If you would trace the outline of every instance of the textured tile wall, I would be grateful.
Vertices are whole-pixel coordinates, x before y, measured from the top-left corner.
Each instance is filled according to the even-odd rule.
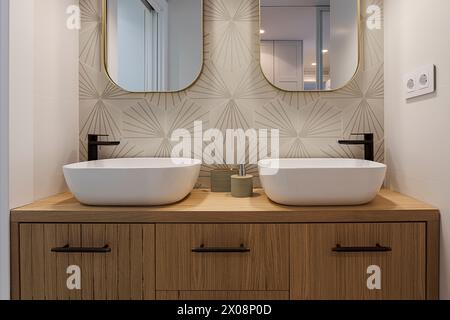
[[[280,129],[281,141],[281,157],[362,157],[362,148],[337,145],[337,138],[348,137],[351,132],[374,132],[376,136],[376,157],[379,162],[384,162],[384,119],[383,30],[370,30],[365,27],[367,18],[365,12],[368,5],[375,4],[382,8],[384,0],[362,0],[361,10],[363,49],[358,75],[344,88],[336,92],[320,93],[288,93],[273,88],[263,77],[259,64],[259,0],[204,0],[204,69],[198,81],[186,91],[168,94],[128,94],[109,81],[102,68],[101,49],[101,0],[80,0],[82,15],[82,28],[80,36],[80,158],[84,160],[87,156],[86,142],[88,133],[105,133],[110,135],[110,139],[121,140],[121,145],[115,148],[102,148],[103,157],[169,157],[172,146],[170,141],[171,133],[178,128],[191,129],[195,120],[203,120],[205,128],[275,128]],[[198,187],[208,187],[210,166],[203,166]],[[256,174],[256,167],[249,166],[249,172]]]

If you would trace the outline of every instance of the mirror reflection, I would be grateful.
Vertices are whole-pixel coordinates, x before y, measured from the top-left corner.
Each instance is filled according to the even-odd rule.
[[[322,91],[339,89],[346,85],[354,76],[358,66],[359,58],[359,4],[358,0],[260,0],[261,24],[261,66],[266,77],[274,86],[287,91]]]
[[[106,12],[105,61],[108,74],[115,83],[127,91],[136,92],[168,92],[179,91],[187,88],[194,82],[201,72],[203,60],[202,8],[203,0],[106,0]]]

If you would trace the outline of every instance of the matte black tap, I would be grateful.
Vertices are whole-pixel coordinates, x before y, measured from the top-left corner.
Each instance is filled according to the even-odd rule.
[[[120,144],[120,142],[118,141],[98,141],[99,136],[100,137],[108,137],[108,135],[98,134],[89,134],[88,137],[88,161],[93,161],[98,160],[98,147],[101,146],[116,146]]]
[[[374,161],[374,134],[372,133],[355,133],[357,134],[352,134],[352,136],[364,136],[364,140],[339,140],[338,143],[344,145],[364,145],[365,149],[365,160],[372,161]]]

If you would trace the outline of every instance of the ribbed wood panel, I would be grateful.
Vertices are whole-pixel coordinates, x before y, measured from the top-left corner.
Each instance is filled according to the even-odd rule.
[[[22,224],[20,228],[20,298],[28,300],[114,300],[118,299],[149,300],[155,299],[155,247],[154,243],[155,231],[154,225],[116,225],[94,224]],[[79,253],[71,254],[50,252],[52,248],[67,246],[84,248],[91,247],[100,248],[107,245],[112,249],[110,253]],[[73,265],[79,266],[81,270],[81,290],[68,290],[67,285],[67,268]]]
[[[205,225],[196,224],[192,225],[180,225],[164,224],[157,226],[156,246],[157,250],[156,268],[157,272],[157,289],[161,291],[193,291],[289,291],[289,225],[267,225],[227,224]],[[191,250],[202,246],[216,248],[238,248],[242,245],[250,250],[249,252],[241,253],[220,252],[216,253],[195,253]]]
[[[292,225],[290,234],[291,240],[291,298],[298,300],[312,299],[365,300],[423,300],[427,299],[426,284],[426,223],[374,223],[372,224],[314,224]],[[344,247],[355,247],[370,248],[378,245],[392,248],[390,252],[365,252],[339,253],[331,251],[339,244]],[[381,268],[381,289],[369,290],[367,280],[370,276],[367,272],[369,266],[377,266]]]

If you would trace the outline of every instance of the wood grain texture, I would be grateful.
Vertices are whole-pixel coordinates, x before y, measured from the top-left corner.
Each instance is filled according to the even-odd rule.
[[[426,223],[396,223],[394,224],[323,224],[295,225],[291,226],[291,296],[292,300],[327,299],[337,300],[410,299],[426,299]],[[372,247],[378,244],[392,248],[392,252],[378,253],[336,253],[331,251],[337,244],[350,247]],[[382,271],[382,290],[368,290],[367,285],[367,268],[373,265],[379,266]]]
[[[156,238],[156,271],[158,275],[156,285],[158,291],[182,290],[221,291],[289,291],[289,226],[285,225],[167,225],[157,225]],[[191,250],[202,246],[216,248],[239,248],[241,244],[250,249],[248,253],[195,253]]]
[[[258,190],[253,198],[245,199],[237,199],[226,193],[213,193],[203,190],[194,190],[191,195],[179,203],[172,205],[160,207],[91,207],[82,205],[68,193],[56,196],[12,211],[11,218],[13,222],[46,223],[189,223],[303,223],[354,222],[391,222],[439,221],[439,211],[433,207],[413,199],[388,190],[382,190],[378,196],[372,203],[360,206],[322,207],[292,207],[284,206],[271,202],[262,190]]]
[[[131,270],[130,267],[131,263],[130,256],[130,225],[118,225],[118,244],[117,248],[118,252],[118,296],[119,300],[129,300],[131,297],[131,289],[130,274]]]
[[[32,256],[32,227],[31,223],[26,225],[21,225],[20,228],[20,286],[21,300],[32,300],[33,296],[33,289]]]
[[[67,268],[69,265],[69,255],[65,254],[57,254],[47,250],[46,254],[49,260],[53,256],[56,260],[56,296],[57,300],[69,300],[69,290],[67,290]],[[59,248],[64,246],[70,244],[69,239],[69,225],[65,224],[57,224],[56,227],[56,244],[54,248]],[[83,290],[83,295],[84,295],[87,287],[86,280],[89,276],[90,271],[91,269],[87,267],[87,263],[85,259],[83,259],[80,267],[84,270],[82,275],[81,282],[81,287]],[[22,263],[26,263],[26,261],[22,261]],[[50,250],[53,248],[48,248]],[[86,272],[86,275],[83,274]]]
[[[106,261],[107,265],[112,266],[108,268],[108,272],[106,274],[106,286],[107,290],[106,297],[107,300],[117,300],[119,295],[118,292],[118,268],[114,267],[118,265],[118,225],[110,224],[105,226],[106,230],[106,237],[108,240],[108,244],[112,249],[111,253],[106,257]]]
[[[106,263],[107,255],[103,254],[99,254],[95,255],[92,255],[92,262],[93,274],[92,278],[93,298],[95,300],[106,300],[107,295],[106,282],[106,276],[109,271],[109,268]],[[109,243],[108,242],[106,236],[106,225],[92,225],[92,238],[91,245],[94,247],[102,247]]]
[[[68,235],[69,233],[68,242],[69,244],[75,247],[83,247],[82,236],[83,238],[83,231],[81,225],[75,224],[71,224],[73,225],[68,225]],[[81,266],[83,262],[82,254],[72,254],[68,256],[68,265],[76,265]],[[82,293],[78,290],[74,290],[69,292],[69,300],[82,300]],[[66,273],[66,277],[68,276]]]
[[[143,251],[143,230],[142,225],[130,225],[130,250],[129,248],[130,255],[129,262],[130,260],[130,283],[131,289],[130,296],[131,300],[143,300],[143,280],[144,276]]]
[[[440,296],[440,289],[439,285],[440,281],[440,223],[436,221],[427,223],[427,300],[438,300]]]
[[[94,268],[93,263],[94,255],[87,253],[82,253],[82,264],[80,265],[82,272],[82,283],[81,288],[82,296],[82,300],[94,300],[94,289],[93,285],[94,279]],[[82,242],[83,246],[88,247],[93,247],[93,225],[82,225]],[[69,255],[61,254],[57,254],[58,257],[64,258],[66,256],[68,259]],[[102,270],[100,271],[107,272],[106,270]],[[104,244],[100,245],[104,247]],[[62,284],[62,281],[59,282]]]
[[[86,225],[74,224],[22,224],[19,231],[20,243],[20,277],[20,292],[18,288],[12,289],[20,293],[19,299],[32,300],[130,300],[155,299],[155,225],[118,225],[90,224]],[[93,247],[100,248],[109,245],[112,249],[111,253],[82,253],[68,254],[51,252],[51,248],[62,247],[67,245],[74,247]],[[81,290],[68,290],[67,285],[67,280],[69,276],[66,272],[70,265],[78,265],[81,269]]]
[[[145,300],[155,300],[156,298],[155,294],[156,286],[156,239],[156,229],[154,225],[143,225],[143,242],[145,245],[143,248],[143,298]],[[152,242],[154,245],[150,245]]]
[[[56,236],[56,230],[57,226],[54,224],[50,225],[44,225],[44,242],[45,252],[44,254],[46,258],[45,261],[45,270],[44,274],[46,299],[49,300],[58,300],[57,279],[57,263],[57,255],[50,252],[52,248],[58,247]]]
[[[157,291],[157,300],[178,301],[176,300],[189,301],[206,301],[210,300],[214,301],[237,301],[241,300],[252,301],[289,300],[289,291]]]
[[[12,300],[20,300],[20,232],[18,223],[11,223],[10,230],[10,256],[11,282],[11,286],[10,295]]]
[[[45,278],[41,276],[45,273],[45,260],[44,235],[44,226],[41,224],[33,224],[32,227],[31,240],[32,238],[32,255],[31,259],[32,271],[32,296],[34,300],[45,300]]]

